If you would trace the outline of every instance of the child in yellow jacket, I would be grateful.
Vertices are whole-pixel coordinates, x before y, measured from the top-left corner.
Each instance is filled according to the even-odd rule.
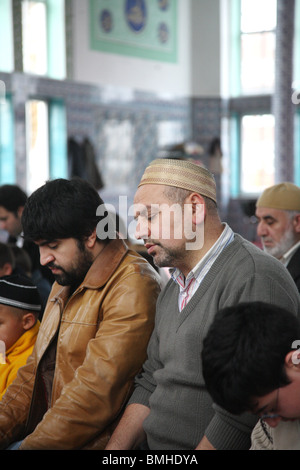
[[[32,353],[38,332],[40,323],[38,318],[41,308],[41,302],[37,288],[29,279],[18,275],[12,275],[0,279],[0,401],[8,387],[15,379],[19,368],[26,364],[28,357]]]

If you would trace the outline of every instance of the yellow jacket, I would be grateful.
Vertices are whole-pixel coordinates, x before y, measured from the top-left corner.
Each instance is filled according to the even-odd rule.
[[[32,352],[35,344],[40,324],[39,320],[32,328],[24,333],[6,352],[6,364],[0,364],[0,400],[1,400],[6,391],[8,387],[15,379],[17,375],[18,369],[26,364],[28,358]]]

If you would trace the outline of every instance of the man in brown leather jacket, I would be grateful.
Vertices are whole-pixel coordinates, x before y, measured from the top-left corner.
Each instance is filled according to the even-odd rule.
[[[99,239],[97,227],[102,218],[96,215],[97,209],[103,202],[92,186],[80,179],[70,181],[59,179],[48,182],[29,197],[23,212],[22,221],[25,238],[32,240],[39,246],[41,263],[50,268],[56,280],[53,285],[47,304],[34,351],[4,396],[0,405],[0,446],[3,450],[17,441],[21,441],[20,450],[88,449],[104,449],[107,442],[132,391],[134,377],[139,371],[146,357],[147,344],[153,328],[156,300],[160,290],[158,274],[139,254],[129,250],[125,243],[117,238]]]

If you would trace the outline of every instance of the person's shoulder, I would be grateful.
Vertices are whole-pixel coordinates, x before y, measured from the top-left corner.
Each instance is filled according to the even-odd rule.
[[[231,251],[230,262],[234,269],[237,267],[242,274],[245,270],[245,274],[250,275],[251,274],[259,276],[272,278],[275,282],[279,282],[287,285],[291,285],[291,277],[286,268],[279,260],[264,251],[253,243],[245,239],[236,233],[234,240],[229,248]]]
[[[290,264],[297,263],[299,266],[300,258],[300,245],[295,252],[293,254],[289,263]]]
[[[240,249],[240,255],[249,258],[247,260],[252,259],[254,263],[261,263],[265,266],[275,267],[279,267],[280,270],[284,271],[285,269],[281,262],[274,257],[264,251],[253,243],[247,240],[240,235],[239,234],[235,234],[234,242],[236,249]]]
[[[132,273],[136,273],[145,276],[150,276],[154,280],[160,282],[160,277],[158,273],[154,268],[142,255],[131,249],[129,249],[124,256],[120,265],[120,269],[126,269]]]

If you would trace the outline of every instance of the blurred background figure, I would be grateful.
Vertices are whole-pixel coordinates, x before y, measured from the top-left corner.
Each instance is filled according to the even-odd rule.
[[[0,228],[8,233],[7,243],[23,248],[28,254],[31,261],[31,272],[32,278],[35,283],[42,283],[49,295],[51,288],[51,286],[54,280],[53,276],[49,269],[43,267],[40,263],[40,256],[38,246],[33,242],[28,240],[24,241],[22,234],[23,231],[22,226],[21,219],[27,199],[26,193],[17,185],[12,185],[6,184],[1,186],[0,187]],[[41,282],[43,278],[43,283]]]
[[[44,278],[43,278],[38,270],[32,273],[31,261],[27,252],[22,248],[15,245],[11,245],[1,242],[0,243],[0,278],[7,276],[16,275],[25,277],[33,283],[37,287],[41,301],[41,308],[39,317],[41,320],[44,310],[49,294],[49,282]]]
[[[292,183],[285,182],[267,188],[261,195],[257,201],[256,206],[256,216],[258,220],[257,233],[261,239],[264,251],[265,251],[279,260],[285,265],[292,276],[300,293],[300,188]]]

